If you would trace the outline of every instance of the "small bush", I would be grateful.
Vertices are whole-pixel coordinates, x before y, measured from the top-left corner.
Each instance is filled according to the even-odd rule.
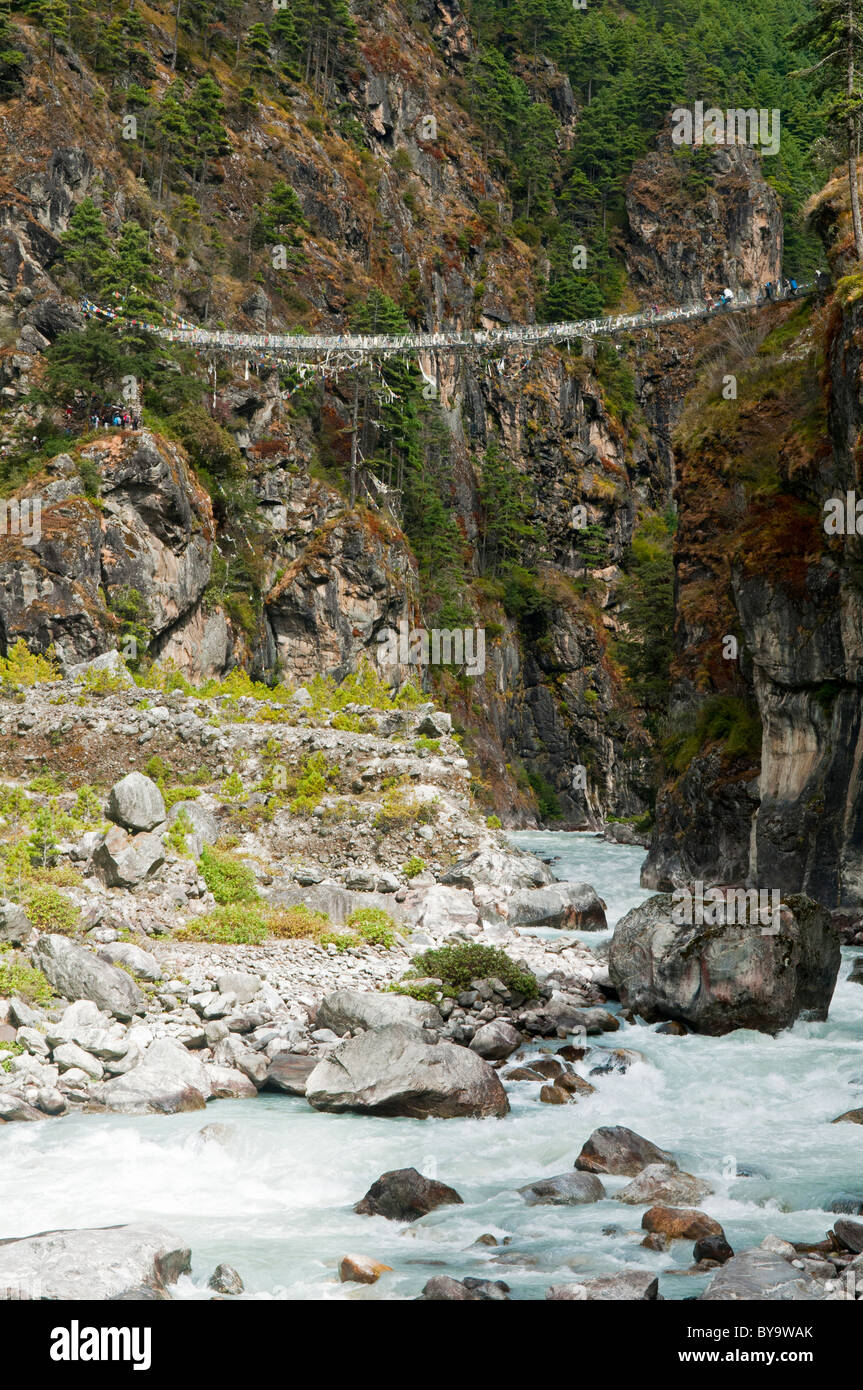
[[[538,982],[531,972],[520,969],[502,949],[467,943],[428,950],[414,959],[411,974],[426,976],[442,979],[444,993],[453,996],[469,988],[472,980],[493,977],[498,979],[512,991],[529,999],[538,996]],[[408,977],[402,982],[409,987],[410,981]]]
[[[71,936],[75,934],[78,928],[80,919],[80,908],[54,886],[40,886],[32,889],[27,895],[25,902],[25,910],[32,925],[40,930]]]
[[[388,913],[379,908],[364,908],[353,911],[347,919],[347,925],[354,930],[366,943],[390,948],[395,946],[398,934],[395,923]]]
[[[435,820],[437,813],[436,799],[429,801],[406,795],[399,787],[392,787],[385,793],[382,804],[372,823],[375,828],[389,832],[416,824],[428,824]]]
[[[263,943],[267,936],[267,926],[266,915],[259,906],[241,902],[234,902],[222,906],[210,913],[189,922],[175,933],[175,939],[187,942],[201,942],[217,944],[258,945]]]
[[[17,688],[29,688],[35,685],[60,679],[60,673],[54,660],[53,649],[49,649],[47,657],[30,651],[23,639],[19,638],[9,651],[7,657],[0,659],[0,684],[7,685]]]
[[[219,853],[209,846],[205,846],[198,862],[199,871],[218,904],[222,905],[257,901],[259,896],[254,875],[251,869],[230,856]]]
[[[2,1040],[0,1044],[0,1071],[7,1072],[11,1071],[11,1057],[23,1054],[24,1048],[22,1044],[12,1041],[8,1041]]]
[[[0,958],[0,998],[18,996],[28,1003],[46,1005],[50,1003],[53,995],[47,980],[40,970],[30,965],[24,958],[13,953],[5,953]]]
[[[415,749],[419,752],[423,751],[435,754],[440,753],[440,738],[432,738],[422,735],[415,740]]]
[[[402,873],[406,878],[411,879],[424,872],[426,865],[424,860],[414,854],[402,867]]]
[[[269,934],[278,939],[288,939],[303,938],[320,940],[330,932],[330,920],[327,914],[311,910],[304,903],[291,907],[271,910],[268,921]]]
[[[305,761],[295,789],[295,795],[289,806],[292,813],[310,815],[320,803],[330,786],[338,776],[338,769],[329,767],[323,752],[319,750],[308,757]]]
[[[486,819],[487,827],[491,829],[502,829],[502,824],[501,819],[495,814],[491,814]]]

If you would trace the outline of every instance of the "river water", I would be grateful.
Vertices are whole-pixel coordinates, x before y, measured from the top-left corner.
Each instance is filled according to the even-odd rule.
[[[852,1124],[830,1125],[836,1114],[863,1105],[863,986],[846,983],[853,953],[847,950],[828,1023],[799,1025],[775,1039],[743,1030],[721,1039],[658,1035],[652,1028],[628,1025],[596,1042],[637,1048],[646,1059],[624,1075],[595,1078],[596,1094],[569,1106],[542,1106],[529,1082],[509,1085],[512,1113],[503,1120],[418,1121],[313,1113],[301,1099],[263,1095],[256,1100],[212,1102],[206,1112],[168,1117],[73,1116],[43,1124],[10,1124],[0,1129],[0,1237],[57,1228],[158,1220],[193,1250],[193,1274],[178,1285],[178,1297],[209,1298],[206,1281],[217,1262],[235,1265],[251,1298],[394,1299],[415,1297],[434,1272],[504,1279],[518,1298],[542,1298],[547,1285],[637,1265],[660,1273],[664,1298],[689,1298],[705,1287],[706,1276],[686,1276],[692,1244],[679,1241],[665,1254],[641,1249],[641,1210],[611,1200],[627,1179],[605,1179],[609,1200],[583,1207],[527,1207],[516,1190],[527,1182],[567,1171],[590,1132],[599,1125],[624,1124],[675,1153],[682,1167],[708,1180],[716,1191],[701,1206],[721,1222],[734,1249],[757,1243],[768,1233],[797,1240],[821,1238],[833,1223],[830,1202],[848,1195],[863,1199],[863,1129]],[[607,844],[587,834],[525,832],[512,839],[537,853],[560,856],[553,866],[558,877],[589,880],[606,901],[610,926],[630,907],[648,896],[637,882],[644,851]],[[409,1226],[353,1214],[352,1206],[383,1171],[410,1165],[457,1188],[465,1205],[444,1208]],[[394,1267],[375,1287],[339,1284],[337,1266],[344,1253],[367,1254]],[[200,1130],[214,1122],[226,1128],[217,1138],[201,1139]],[[497,1236],[499,1247],[473,1245],[484,1232]],[[608,934],[583,934],[597,945]],[[738,1166],[752,1170],[753,1176],[736,1177]]]

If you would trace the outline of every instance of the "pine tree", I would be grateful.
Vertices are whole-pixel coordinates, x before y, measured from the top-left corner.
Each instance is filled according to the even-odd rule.
[[[847,148],[848,176],[855,250],[858,261],[863,259],[863,221],[861,215],[857,162],[859,150],[860,120],[863,103],[860,74],[863,63],[863,0],[815,0],[815,15],[793,31],[793,37],[820,55],[815,64],[792,75],[803,78],[815,76],[817,86],[826,95],[825,116],[843,129]]]
[[[186,111],[188,127],[191,135],[193,157],[199,172],[198,182],[203,191],[209,160],[229,152],[231,147],[227,131],[223,125],[224,104],[219,86],[209,74],[205,74],[196,84],[189,98]]]
[[[257,245],[280,241],[293,246],[299,245],[301,241],[297,228],[309,228],[299,199],[294,189],[280,179],[272,186],[262,207],[256,208],[255,241]]]
[[[88,196],[77,205],[61,238],[63,261],[85,291],[94,292],[99,286],[108,261],[110,245],[102,212]]]
[[[0,98],[4,98],[12,94],[19,85],[25,56],[24,52],[15,46],[15,32],[6,15],[0,14]]]

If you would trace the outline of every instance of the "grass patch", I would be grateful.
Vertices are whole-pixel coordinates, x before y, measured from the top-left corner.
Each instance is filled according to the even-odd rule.
[[[73,937],[80,926],[80,908],[54,886],[47,885],[34,887],[26,896],[24,907],[28,917],[33,926],[41,930]]]
[[[364,908],[353,911],[347,919],[347,926],[353,929],[362,940],[369,944],[391,948],[397,944],[398,933],[395,922],[387,912],[379,908]]]
[[[254,875],[250,868],[229,855],[220,853],[209,846],[204,846],[198,864],[199,872],[219,905],[256,902],[259,896]]]
[[[50,986],[42,971],[30,965],[24,957],[6,950],[0,958],[0,997],[19,997],[29,1004],[48,1005],[54,996]]]

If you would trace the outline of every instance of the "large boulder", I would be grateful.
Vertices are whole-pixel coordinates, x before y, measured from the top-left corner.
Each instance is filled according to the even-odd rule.
[[[318,1064],[317,1058],[285,1051],[276,1054],[270,1062],[263,1089],[293,1095],[305,1096],[308,1079]]]
[[[618,924],[610,947],[609,972],[623,1005],[649,1022],[672,1019],[685,1023],[695,1031],[718,1036],[743,1027],[773,1034],[793,1024],[800,1015],[825,1020],[840,966],[840,943],[827,911],[802,895],[791,895],[781,907],[777,930],[754,919],[725,924],[679,925],[672,920],[673,896],[661,893],[633,909]],[[741,900],[734,915],[746,916]]]
[[[805,1271],[797,1268],[781,1254],[764,1246],[742,1252],[729,1259],[714,1275],[708,1287],[700,1296],[700,1301],[805,1301],[824,1298],[823,1287]]]
[[[628,1128],[621,1126],[599,1128],[593,1132],[583,1146],[575,1162],[575,1168],[583,1171],[633,1177],[652,1164],[663,1164],[673,1167],[677,1166],[673,1156]]]
[[[93,854],[93,863],[107,887],[134,888],[157,872],[165,862],[165,849],[158,836],[146,833],[141,833],[131,836],[118,826],[112,826]]]
[[[437,1275],[428,1280],[420,1296],[416,1301],[509,1301],[509,1286],[502,1281],[490,1281],[471,1276],[461,1281],[445,1275]]]
[[[639,1270],[622,1270],[614,1274],[585,1279],[577,1283],[550,1286],[546,1292],[546,1299],[552,1301],[655,1301],[659,1298],[658,1289],[658,1276],[651,1271]]]
[[[472,1050],[489,1061],[498,1061],[506,1059],[518,1048],[521,1042],[521,1035],[512,1025],[503,1020],[494,1020],[479,1027],[469,1045]]]
[[[503,893],[542,887],[554,882],[554,876],[542,861],[530,853],[514,849],[483,848],[456,863],[440,877],[439,882],[445,885],[471,890],[481,887],[492,887]]]
[[[0,1242],[0,1285],[6,1296],[65,1301],[105,1301],[128,1297],[145,1290],[159,1298],[168,1298],[167,1288],[190,1271],[190,1251],[182,1247],[167,1231],[145,1225],[120,1225],[110,1227],[52,1231]]]
[[[109,1110],[131,1114],[171,1114],[203,1109],[206,1100],[213,1093],[206,1067],[179,1043],[165,1037],[152,1043],[139,1063],[133,1069],[102,1084],[97,1094]]]
[[[504,1088],[492,1066],[470,1050],[451,1043],[429,1045],[420,1041],[414,1028],[391,1025],[346,1041],[320,1062],[307,1081],[306,1097],[315,1109],[335,1112],[354,1111],[393,1116],[427,1117],[502,1116],[508,1113],[509,1105]]]
[[[631,1205],[693,1206],[714,1190],[705,1182],[668,1164],[656,1163],[646,1167],[620,1192],[615,1195],[615,1200]]]
[[[606,1192],[599,1178],[591,1173],[572,1170],[566,1173],[537,1181],[518,1190],[529,1205],[574,1205],[589,1204],[605,1198]]]
[[[42,934],[34,949],[34,960],[56,992],[69,1000],[90,1000],[101,1010],[125,1021],[145,1011],[146,1001],[139,988],[126,972],[101,959],[90,951],[59,934]]]
[[[135,680],[121,655],[115,648],[102,653],[89,661],[73,664],[66,667],[65,676],[74,681],[84,680],[92,673],[106,673],[116,683],[127,688],[135,688]]]
[[[156,783],[142,773],[136,771],[129,774],[112,786],[108,797],[107,812],[109,819],[133,832],[148,831],[166,820],[165,804],[160,790]]]
[[[379,1215],[392,1220],[413,1221],[443,1205],[462,1204],[463,1200],[455,1190],[444,1183],[424,1177],[414,1167],[386,1172],[374,1182],[366,1194],[354,1207],[356,1214]]]
[[[131,942],[119,941],[102,946],[99,952],[100,958],[112,964],[120,965],[131,971],[140,978],[150,982],[162,980],[161,970],[155,957],[149,952]]]
[[[642,1218],[642,1229],[650,1233],[657,1233],[672,1239],[683,1239],[696,1241],[725,1236],[722,1227],[715,1219],[696,1209],[658,1205],[649,1209]]]
[[[434,1005],[395,993],[367,993],[340,989],[325,996],[317,1011],[317,1027],[330,1029],[340,1035],[358,1028],[374,1030],[391,1025],[399,1024],[419,1030],[423,1028],[442,1028],[443,1018]]]
[[[184,815],[191,825],[193,834],[201,844],[212,845],[218,840],[220,833],[219,823],[214,813],[203,806],[196,799],[190,798],[174,803],[168,815],[168,823],[172,826],[179,816]]]
[[[589,883],[562,882],[540,888],[518,891],[504,901],[508,925],[586,930],[605,930],[607,926],[604,903]]]
[[[405,921],[412,929],[429,933],[434,936],[449,936],[458,932],[474,932],[479,929],[480,913],[470,892],[453,887],[434,884],[429,886],[410,889],[405,901]]]
[[[27,943],[32,935],[33,929],[24,909],[19,904],[6,900],[0,900],[0,945],[23,945]]]

